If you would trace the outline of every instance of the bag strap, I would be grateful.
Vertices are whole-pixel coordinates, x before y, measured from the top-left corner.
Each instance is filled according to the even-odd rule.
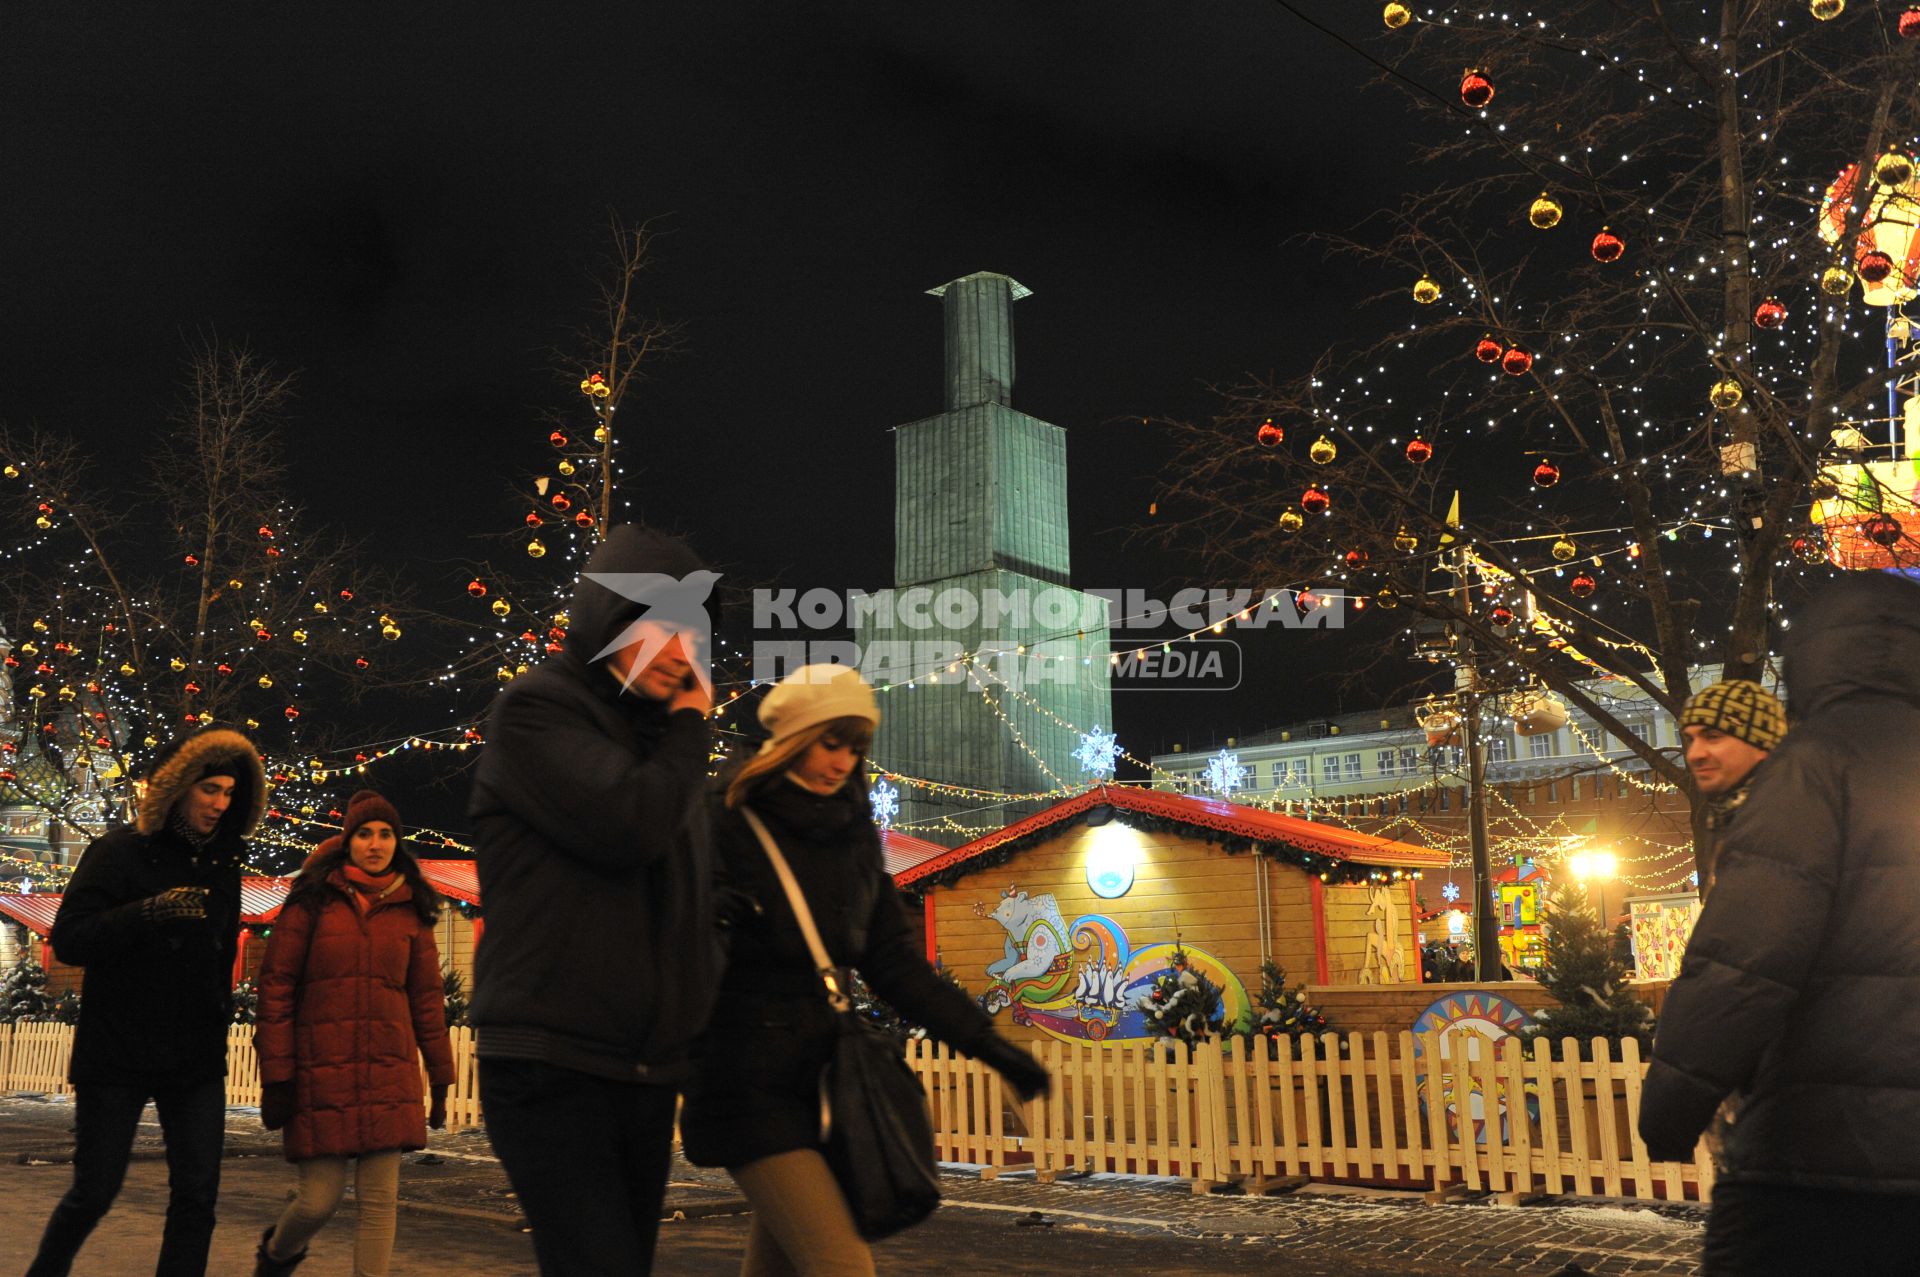
[[[809,907],[788,862],[763,822],[750,807],[743,806],[740,810],[775,870],[808,946],[817,971],[824,985],[829,1003],[837,1013],[851,1010],[851,1002],[840,984],[838,975],[821,939]]]

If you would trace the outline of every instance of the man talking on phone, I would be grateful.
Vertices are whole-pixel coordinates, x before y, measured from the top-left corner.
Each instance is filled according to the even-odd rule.
[[[476,1027],[482,1100],[491,1141],[523,1206],[543,1277],[649,1273],[670,1161],[678,1085],[685,1075],[689,1043],[708,1021],[722,961],[713,916],[704,793],[710,748],[707,597],[717,578],[682,541],[629,525],[611,528],[576,586],[564,649],[506,686],[491,708],[471,803],[486,927],[476,955],[471,1021]]]

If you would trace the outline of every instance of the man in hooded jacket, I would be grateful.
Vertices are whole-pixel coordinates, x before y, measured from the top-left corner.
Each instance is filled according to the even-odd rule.
[[[47,1223],[28,1277],[65,1277],[78,1250],[111,1206],[123,1182],[141,1113],[153,1101],[165,1140],[170,1195],[156,1277],[198,1277],[206,1271],[223,1155],[228,1028],[231,1022],[231,977],[238,941],[242,848],[265,809],[266,782],[259,756],[249,738],[234,730],[210,729],[176,741],[160,754],[148,774],[134,828],[115,829],[90,843],[62,898],[50,938],[60,960],[84,968],[81,1010],[68,1072],[75,1089],[74,1180]]]
[[[685,1076],[689,1044],[708,1020],[722,964],[711,900],[711,860],[704,797],[710,740],[706,717],[712,702],[703,662],[701,604],[714,578],[682,541],[621,525],[593,553],[575,592],[565,648],[504,688],[490,711],[471,804],[486,927],[477,951],[472,1006],[489,1135],[528,1218],[541,1271],[548,1277],[649,1272],[670,1158],[678,1084]]]
[[[1908,1270],[1913,1264],[1910,1216],[1920,1197],[1920,808],[1920,584],[1876,572],[1847,579],[1816,595],[1789,630],[1784,679],[1795,727],[1755,773],[1751,793],[1732,820],[1709,896],[1665,1005],[1642,1095],[1639,1130],[1655,1160],[1688,1160],[1717,1106],[1735,1090],[1745,1096],[1726,1148],[1728,1170],[1716,1184],[1706,1243],[1705,1272],[1749,1274]]]

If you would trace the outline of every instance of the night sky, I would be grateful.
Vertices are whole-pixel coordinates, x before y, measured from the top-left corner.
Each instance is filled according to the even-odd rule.
[[[1068,428],[1076,586],[1210,585],[1195,565],[1126,542],[1154,498],[1162,443],[1140,418],[1211,414],[1211,384],[1305,367],[1359,299],[1392,283],[1350,274],[1292,236],[1348,226],[1395,198],[1406,159],[1401,104],[1358,56],[1271,3],[743,3],[721,5],[9,6],[0,43],[7,143],[0,155],[5,419],[74,432],[96,448],[106,478],[130,486],[172,401],[187,338],[217,332],[303,373],[288,439],[295,495],[315,513],[367,532],[432,595],[458,594],[457,561],[486,552],[474,535],[510,530],[519,512],[508,485],[546,462],[541,408],[576,409],[545,353],[588,314],[609,209],[665,230],[646,293],[662,316],[685,323],[689,354],[659,366],[622,413],[633,515],[688,536],[720,567],[751,580],[840,588],[891,584],[892,426],[940,411],[941,314],[925,289],[979,269],[1009,273],[1036,294],[1017,305],[1018,409]],[[1339,640],[1275,636],[1245,697],[1119,697],[1121,741],[1143,753],[1368,704],[1298,675],[1340,665]],[[1329,20],[1356,32],[1379,21],[1370,5]]]

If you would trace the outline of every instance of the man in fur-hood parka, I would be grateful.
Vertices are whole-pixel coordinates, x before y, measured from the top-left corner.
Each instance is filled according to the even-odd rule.
[[[63,897],[50,938],[58,958],[84,969],[81,1012],[69,1072],[76,1094],[75,1180],[50,1218],[28,1277],[60,1277],[114,1199],[124,1177],[141,1112],[150,1099],[156,1104],[167,1145],[170,1199],[157,1274],[203,1275],[213,1226],[224,1134],[226,1050],[231,975],[238,935],[242,850],[265,808],[267,783],[258,753],[246,735],[215,727],[175,741],[160,754],[145,778],[135,827],[110,831],[89,845]]]

